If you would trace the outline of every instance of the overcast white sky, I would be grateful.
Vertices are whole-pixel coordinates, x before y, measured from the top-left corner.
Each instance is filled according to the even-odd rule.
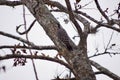
[[[16,33],[16,26],[23,24],[22,6],[20,6],[13,8],[12,7],[0,6],[0,31],[4,31],[8,33],[9,33],[20,36],[17,34]],[[31,60],[26,60],[29,62],[24,66],[22,66],[12,67],[13,63],[13,60],[8,60],[10,61],[5,60],[7,61],[0,61],[0,66],[5,65],[6,65],[7,71],[5,72],[1,71],[0,74],[0,80],[35,80],[35,78],[32,67]],[[67,74],[69,70],[65,68],[65,67],[55,63],[41,60],[35,60],[37,70],[38,74],[39,80],[48,80],[52,79],[56,76],[61,74],[60,78],[61,77],[65,76],[66,72]],[[91,55],[94,54],[96,46],[97,47],[101,50],[102,53],[103,47],[103,42],[106,45],[109,39],[112,32],[110,31],[112,30],[107,30],[104,28],[105,29],[100,31],[95,35],[89,35],[88,40],[88,51],[91,52],[87,55]],[[116,55],[111,57],[108,55],[105,55],[101,56],[93,58],[92,59],[105,67],[111,71],[115,73],[120,76],[120,55]],[[46,35],[45,33],[38,23],[37,22],[30,32],[29,37],[31,41],[38,45],[44,45],[53,44]],[[74,29],[70,22],[68,24],[64,24],[63,18],[64,19],[69,17],[63,13],[59,15],[55,13],[54,13],[57,18],[59,21],[64,27],[67,32],[70,35],[71,39],[74,35],[78,35],[77,34]],[[110,13],[110,15],[112,11],[117,8],[117,4],[119,3],[119,0],[99,0],[103,9],[109,8],[109,10],[108,10]],[[9,44],[10,45],[18,44],[19,42],[15,40],[8,38],[5,37],[0,35],[0,46]],[[86,6],[85,8],[81,10],[84,11],[88,13],[93,17],[99,20],[100,20],[101,16],[99,16],[99,14],[96,9],[88,9]],[[120,42],[120,34],[119,34],[116,32],[114,32],[114,35],[112,40],[111,43],[116,42],[114,43],[118,43],[117,49],[118,49],[120,45],[119,40]],[[34,18],[28,11],[26,15],[27,19],[27,25],[29,28],[29,26],[34,19]],[[56,51],[40,51],[40,52],[48,54],[51,56],[55,56]],[[105,76],[97,76],[97,80],[111,80],[111,79]],[[10,51],[5,49],[1,49],[3,50],[0,50],[0,55],[2,55],[10,53]],[[81,0],[81,5],[83,5],[87,2],[92,0]],[[87,7],[93,8],[95,7],[94,2]],[[76,43],[76,45],[79,39],[77,38],[74,40],[72,40]],[[64,0],[58,0],[61,2],[64,4]],[[19,37],[25,38],[25,36],[21,36]],[[95,26],[94,25],[93,22],[91,25]],[[104,37],[104,41],[103,39]]]

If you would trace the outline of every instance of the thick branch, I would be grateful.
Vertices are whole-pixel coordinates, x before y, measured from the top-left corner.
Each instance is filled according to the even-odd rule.
[[[90,63],[95,67],[101,72],[106,75],[115,80],[120,80],[120,77],[113,73],[107,69],[103,67],[97,63],[91,60],[90,59]]]

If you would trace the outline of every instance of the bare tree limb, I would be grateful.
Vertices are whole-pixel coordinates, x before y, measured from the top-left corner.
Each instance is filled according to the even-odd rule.
[[[36,19],[33,21],[28,30],[27,31],[27,26],[25,13],[26,12],[25,7],[23,4],[23,17],[24,25],[25,33],[24,31],[26,38],[26,39],[29,43],[28,33],[36,21]],[[31,58],[33,69],[35,76],[36,80],[39,80],[36,68],[34,60]],[[33,55],[31,49],[28,49],[30,53],[31,57]],[[27,45],[30,46],[32,45]]]
[[[85,28],[84,27],[85,31],[86,32],[87,32],[89,27],[90,27],[90,22],[88,20],[81,16],[72,11],[74,17],[80,21],[84,26]],[[54,1],[49,1],[43,0],[45,4],[51,5],[56,7],[60,9],[62,11],[68,14],[69,14],[69,13],[68,9],[58,2]]]
[[[0,5],[4,5],[11,6],[11,7],[18,6],[24,4],[20,1],[10,1],[4,0],[0,0]]]
[[[75,11],[75,12],[80,14],[84,16],[97,24],[99,24],[94,28],[92,29],[95,30],[96,30],[101,27],[104,27],[112,29],[118,32],[120,32],[120,29],[113,26],[113,24],[116,24],[119,26],[120,26],[120,21],[118,20],[114,20],[116,19],[111,20],[111,22],[109,21],[111,24],[112,22],[112,25],[110,25],[107,23],[103,23],[93,18],[85,13],[81,11]]]
[[[112,19],[113,23],[118,25],[120,29],[120,20],[114,19]]]
[[[98,21],[87,14],[81,11],[74,11],[75,13],[80,14],[84,16],[92,21],[96,23],[100,22]]]
[[[0,31],[0,35],[1,35],[12,38],[13,39],[20,41],[27,44],[31,45],[31,47],[22,46],[24,47],[20,46],[22,47],[18,46],[21,48],[25,48],[23,47],[30,49],[28,48],[33,49],[41,50],[48,49],[53,49],[57,50],[58,49],[54,46],[38,46],[31,42],[29,42],[26,40],[20,37],[7,33],[6,33],[2,31]],[[11,48],[15,46],[10,46],[6,45],[8,46],[0,46],[0,49],[5,48]]]
[[[78,31],[79,36],[81,37],[82,33],[82,30],[80,26],[77,21],[76,21],[71,7],[70,2],[69,0],[65,0],[67,6],[68,12],[70,19],[73,23],[77,29]]]
[[[44,0],[44,3],[49,5],[54,6],[60,9],[60,11],[68,13],[68,11],[66,7],[65,7],[61,4],[55,1],[48,1]],[[75,12],[74,15],[76,14],[77,15],[78,13],[86,17],[96,23],[98,23],[100,22],[96,20],[90,16],[85,13],[81,11],[73,11]],[[80,21],[83,20],[77,16],[74,16]]]
[[[116,22],[115,20],[113,22],[111,26],[110,24],[107,23],[101,23],[100,21],[98,21],[91,17],[91,16],[87,15],[87,14],[80,11],[77,11],[80,14],[88,18],[89,19],[96,23],[96,24],[99,24],[95,28],[93,28],[95,30],[101,27],[106,27],[106,28],[112,29],[118,32],[120,32],[120,29],[113,26],[113,24],[115,24]],[[52,5],[52,6],[55,6],[60,9],[60,10],[63,11],[63,12],[68,13],[68,10],[66,9],[66,7],[63,6],[63,5],[55,1],[46,1],[46,0],[44,0],[44,2],[45,4]],[[79,21],[83,23],[83,25],[85,25],[85,26],[87,25],[87,26],[90,26],[89,22],[81,16],[75,13],[75,12],[73,13],[74,15]],[[120,22],[119,21],[117,21],[117,24],[120,24]],[[111,20],[112,21],[112,20]],[[111,22],[110,22],[111,23]],[[118,22],[119,22],[119,23]]]
[[[29,55],[19,55],[15,54],[13,55],[9,54],[11,55],[1,56],[0,55],[0,60],[7,60],[5,59],[9,60],[7,59],[18,58],[24,58],[35,59],[39,59],[46,60],[58,63],[65,66],[69,69],[72,70],[71,66],[61,60],[58,59],[45,56],[31,55],[33,56]],[[115,80],[120,80],[120,77],[113,73],[108,70],[97,63],[91,60],[90,59],[91,64],[99,70],[100,70],[100,74],[102,72],[104,74]]]
[[[72,71],[74,75],[73,67],[72,69],[71,65],[68,64],[63,61],[56,58],[52,58],[47,56],[33,55],[20,55],[16,54],[12,55],[14,54],[10,54],[5,56],[0,56],[0,60],[6,60],[16,58],[24,58],[33,59],[37,59],[46,60],[58,63],[65,66],[66,67]]]
[[[118,32],[120,32],[120,29],[116,28],[117,27],[112,27],[112,26],[105,23],[102,23],[96,20],[85,13],[79,12],[79,13],[88,18],[94,22],[101,26],[105,26],[106,27],[114,30]],[[62,5],[59,3],[55,1],[50,1],[46,0],[48,1],[44,0],[43,0],[44,2],[45,3],[49,5],[56,6],[57,7],[64,12],[67,12],[66,8]],[[11,1],[1,0],[0,3],[0,5],[15,6],[24,4],[20,1]],[[78,20],[82,21],[83,20],[79,17],[77,16],[79,15],[75,16],[75,18],[76,16]],[[119,24],[120,27],[120,22],[116,24]],[[96,28],[94,29],[96,29],[100,28],[98,27]],[[116,22],[115,19],[114,22]],[[105,14],[105,13],[104,12],[104,14]],[[74,15],[75,15],[75,14],[74,13]]]
[[[19,32],[18,30],[22,25],[17,26],[16,31],[21,35],[28,33],[31,29],[35,23],[36,22],[36,18],[31,24],[28,29],[23,32]]]
[[[91,58],[102,55],[107,54],[111,55],[115,55],[120,54],[120,53],[116,52],[107,52],[106,50],[106,52],[95,54],[91,56],[88,57]]]
[[[85,13],[81,11],[75,11],[75,12],[80,14],[84,16],[97,24],[99,24],[94,28],[92,29],[96,30],[101,27],[104,27],[112,29],[118,32],[120,32],[120,29],[113,26],[113,23],[114,24],[118,24],[116,25],[120,26],[120,21],[118,20],[112,19],[114,20],[109,21],[112,25],[111,25],[107,23],[103,23],[93,18]]]
[[[101,27],[109,28],[110,29],[114,30],[118,32],[120,32],[120,28],[118,28],[112,25],[110,25],[107,23],[105,23],[97,22],[98,25],[94,28],[92,29],[96,30]]]
[[[75,14],[78,13],[86,17],[91,20],[97,24],[99,24],[94,28],[93,29],[95,30],[101,27],[104,27],[115,30],[115,31],[120,32],[120,29],[113,26],[113,24],[116,24],[116,21],[114,20],[112,25],[110,25],[107,23],[101,23],[101,22],[96,20],[90,16],[83,12],[79,11],[78,11],[75,13],[73,13],[76,18],[81,22],[87,24],[90,24],[87,22],[85,23],[86,20],[83,20],[85,19],[80,16],[81,15]],[[61,10],[62,11],[66,13],[68,13],[68,10],[65,8],[67,7],[65,7],[61,4],[55,1],[48,1],[44,0],[44,3],[50,5],[55,6]],[[117,24],[119,24],[120,26],[120,23],[117,19]],[[111,21],[112,21],[112,20],[111,19]],[[110,23],[111,23],[111,22],[110,21]]]
[[[100,71],[98,71],[94,73],[96,74],[94,75],[102,74],[104,74]]]
[[[0,35],[2,35],[10,38],[15,39],[24,43],[34,46],[34,43],[30,42],[29,42],[26,40],[22,38],[8,33],[1,31],[0,30]]]
[[[107,45],[105,49],[105,53],[107,51],[108,47],[110,44],[113,37],[114,31],[113,31],[111,35]]]
[[[120,80],[120,77],[110,71],[97,63],[91,60],[90,59],[90,63],[101,72],[106,75],[115,80]]]
[[[100,23],[97,25],[101,26],[111,29],[116,30],[114,31],[120,32],[120,29],[115,27],[112,25],[110,25],[106,23]],[[99,28],[99,27],[98,26],[98,28]]]
[[[98,2],[98,0],[94,0],[98,9],[105,19],[109,22],[109,18],[108,17],[105,13],[101,8]]]
[[[57,50],[57,49],[54,45],[44,46],[39,46],[35,45],[33,46],[18,46],[15,48],[24,48],[29,49],[42,50]],[[2,45],[4,46],[0,46],[0,49],[9,48],[14,48],[16,46],[10,45]]]

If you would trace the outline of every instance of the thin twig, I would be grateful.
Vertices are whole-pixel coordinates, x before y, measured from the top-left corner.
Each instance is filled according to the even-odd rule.
[[[89,2],[80,8],[83,8],[87,6],[93,2],[93,0]]]
[[[30,42],[29,42],[26,40],[20,37],[16,36],[12,34],[1,31],[0,30],[0,35],[2,35],[16,40],[20,41],[29,45],[34,46],[34,43]]]
[[[114,32],[114,30],[111,35],[108,43],[106,47],[104,52],[106,52],[108,48],[108,46],[109,46],[113,36]],[[109,55],[111,56],[110,53]]]
[[[94,72],[96,74],[94,75],[102,74],[104,73],[100,71]]]
[[[18,31],[19,29],[22,25],[17,26],[16,31],[21,35],[23,35],[29,32],[35,23],[36,22],[36,18],[31,24],[29,28],[23,32],[20,32]]]
[[[104,49],[106,49],[105,47],[105,43],[104,40],[105,42],[104,37],[103,31],[102,33],[103,45]]]
[[[115,31],[113,31],[108,42],[107,46],[106,46],[105,51],[105,53],[112,39],[114,32]]]
[[[26,22],[25,11],[25,6],[23,4],[23,17],[25,29],[26,32],[27,30]],[[40,80],[38,79],[37,70],[36,69],[34,60],[31,58],[32,62],[33,68],[35,74],[36,80]],[[28,33],[26,33],[26,38],[29,43]],[[32,57],[32,54],[33,56],[31,49],[29,49],[29,51]],[[31,25],[31,29],[32,27],[34,23]],[[30,46],[29,44],[28,46]]]
[[[105,13],[101,8],[98,2],[98,0],[95,0],[96,5],[98,9],[104,18],[109,22],[109,18],[108,17]]]
[[[120,53],[116,52],[107,52],[106,50],[106,52],[95,54],[91,56],[88,57],[91,58],[102,55],[106,54],[113,55],[120,54]]]

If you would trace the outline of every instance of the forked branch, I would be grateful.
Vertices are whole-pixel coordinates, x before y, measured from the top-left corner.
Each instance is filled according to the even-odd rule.
[[[80,38],[82,34],[82,30],[80,26],[77,21],[76,21],[71,7],[70,2],[69,0],[65,0],[67,6],[68,12],[70,19],[73,23],[77,29],[78,30],[78,34],[80,35]]]

